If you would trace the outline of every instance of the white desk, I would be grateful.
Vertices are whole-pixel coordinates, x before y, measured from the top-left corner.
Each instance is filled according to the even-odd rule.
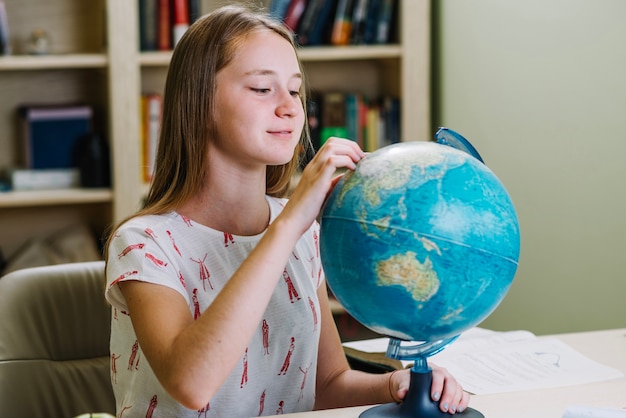
[[[472,396],[470,406],[484,414],[486,418],[561,418],[568,405],[579,404],[601,407],[609,407],[622,408],[626,407],[626,376],[619,379],[590,384],[550,389],[524,391],[493,395]],[[538,338],[556,337],[588,357],[605,365],[619,369],[626,374],[626,328],[621,329],[554,335]],[[295,418],[356,418],[369,406],[302,413],[286,415]]]

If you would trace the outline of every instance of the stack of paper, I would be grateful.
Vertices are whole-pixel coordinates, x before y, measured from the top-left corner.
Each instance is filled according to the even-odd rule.
[[[491,394],[524,390],[576,385],[623,377],[623,373],[619,370],[605,366],[588,358],[556,338],[539,338],[527,331],[496,332],[479,328],[475,328],[466,332],[444,350],[430,358],[429,362],[447,368],[468,392],[475,394]],[[377,356],[384,355],[388,342],[388,338],[377,339],[344,343],[344,348],[349,355],[359,351],[373,362]],[[401,366],[408,367],[411,363],[403,360]]]

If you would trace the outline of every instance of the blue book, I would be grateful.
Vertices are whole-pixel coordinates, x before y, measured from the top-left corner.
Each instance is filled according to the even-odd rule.
[[[77,168],[74,152],[78,141],[82,136],[92,132],[92,107],[85,105],[77,105],[75,106],[24,106],[19,109],[20,118],[23,126],[25,167],[30,169]]]

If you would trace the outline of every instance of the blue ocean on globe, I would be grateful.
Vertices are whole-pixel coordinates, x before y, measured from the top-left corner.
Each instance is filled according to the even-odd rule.
[[[518,265],[520,246],[519,223],[512,200],[502,183],[485,164],[463,151],[433,142],[415,141],[390,145],[367,155],[355,168],[343,176],[331,193],[322,211],[321,220],[320,249],[323,267],[329,287],[342,306],[357,320],[375,332],[402,340],[431,341],[455,336],[483,321],[501,302],[513,281]]]

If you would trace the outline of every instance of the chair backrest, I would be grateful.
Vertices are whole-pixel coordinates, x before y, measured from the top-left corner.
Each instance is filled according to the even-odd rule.
[[[0,278],[0,417],[32,417],[69,418],[88,412],[102,412],[115,413],[115,402],[110,382],[109,349],[111,309],[104,300],[104,261],[65,264],[31,268],[15,271]]]

